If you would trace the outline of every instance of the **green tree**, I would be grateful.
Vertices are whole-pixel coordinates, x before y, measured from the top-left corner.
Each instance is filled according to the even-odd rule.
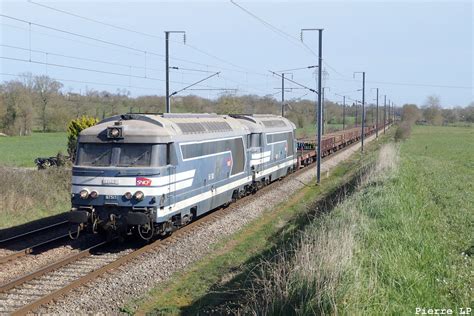
[[[98,123],[98,119],[94,117],[83,116],[81,117],[70,121],[67,127],[68,141],[68,154],[73,162],[74,160],[75,162],[77,144],[77,140],[80,132],[85,129],[92,126],[96,125]]]

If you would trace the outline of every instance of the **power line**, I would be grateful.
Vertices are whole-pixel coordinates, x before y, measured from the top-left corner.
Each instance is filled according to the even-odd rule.
[[[325,61],[322,62],[330,69],[343,78],[349,78],[338,71],[333,67],[330,65]]]
[[[170,97],[179,93],[191,87],[199,84],[200,83],[213,77],[219,75],[220,72],[217,72],[200,80],[194,83],[190,84],[187,86],[174,92],[170,94]]]
[[[281,70],[275,71],[278,72],[286,72],[291,71],[302,70],[314,68],[317,68],[317,66],[313,65],[310,66],[302,67],[290,69]]]
[[[195,72],[212,73],[213,73],[213,71],[197,69],[188,68],[178,67],[169,67],[170,69],[177,70],[193,71]]]
[[[60,64],[50,63],[32,60],[23,59],[3,56],[0,56],[1,60],[2,59],[17,61],[26,62],[45,65],[56,67],[85,71],[113,75],[120,76],[136,78],[143,79],[158,81],[164,81],[166,80],[162,79],[151,77],[140,76],[128,74],[113,72],[106,71],[94,69],[79,67],[64,65]]]
[[[378,84],[392,85],[407,86],[417,86],[424,87],[443,88],[464,89],[471,89],[471,91],[474,87],[470,86],[464,86],[444,85],[429,84],[419,83],[413,83],[395,82],[375,81],[367,81],[367,83]],[[357,81],[349,79],[328,79],[331,80],[344,81],[353,82],[357,82]]]
[[[139,76],[129,74],[112,72],[94,69],[79,67],[65,65],[38,61],[25,59],[16,58],[3,56],[0,56],[0,59],[3,59],[23,62],[30,63],[45,65],[62,68],[66,68],[71,69],[91,72],[121,76],[125,77],[142,79],[156,81],[160,81],[164,82],[166,80],[158,78]],[[174,81],[169,81],[176,84],[187,85],[191,83],[186,82]],[[206,85],[201,85],[204,87],[211,87]],[[210,88],[215,88],[214,86]]]
[[[316,54],[310,47],[303,43],[301,43],[299,39],[289,34],[268,22],[258,16],[242,6],[237,3],[233,0],[230,0],[230,2],[241,10],[254,18],[260,22],[268,28],[277,34],[284,38],[291,43],[301,48],[302,47],[298,45],[303,45],[304,48],[311,53],[311,54],[316,56]]]
[[[105,48],[106,46],[104,45],[96,44],[75,39],[65,37],[46,33],[33,29],[30,31],[29,29],[18,26],[5,23],[0,23],[0,25],[21,30],[28,32],[32,32],[38,34],[48,37],[53,38],[60,39],[76,43],[79,43],[95,47],[101,48]],[[133,52],[128,51],[127,54],[143,57],[143,53],[139,53]],[[120,50],[116,48],[112,48],[108,47],[109,50],[119,52],[123,52],[123,50]],[[150,56],[148,57],[158,59],[158,57],[154,56]]]
[[[32,49],[16,46],[5,44],[0,44],[0,46],[10,48],[26,51],[29,51],[38,53],[49,54],[47,55],[62,57],[71,59],[87,61],[105,64],[124,67],[130,68],[150,70],[159,71],[163,71],[163,69],[159,69],[132,65],[106,61],[103,60],[87,58],[68,55],[60,54],[52,52],[40,50]]]
[[[317,91],[311,88],[297,82],[288,78],[284,77],[284,79],[293,83],[308,90],[312,92],[317,93]],[[273,74],[283,78],[283,76],[275,72],[271,71],[268,72],[274,73]]]
[[[62,33],[79,37],[98,42],[105,44],[122,48],[138,52],[147,53],[158,56],[163,57],[163,55],[139,49],[129,46],[113,42],[102,39],[92,37],[74,32],[64,30],[29,21],[2,14],[0,14],[0,17],[2,17],[20,22],[21,22],[47,29]]]
[[[108,23],[95,19],[94,19],[77,14],[67,11],[59,9],[36,2],[29,0],[30,3],[36,5],[65,14],[96,23],[113,28],[149,37],[160,39],[165,39],[161,36],[157,35],[135,30],[125,27],[114,24]],[[247,70],[246,68],[235,64],[222,58],[205,51],[195,46],[186,43],[185,47],[188,47],[203,54],[220,61],[224,63],[240,69]],[[177,43],[182,44],[181,42],[170,40]]]
[[[52,27],[47,26],[24,20],[0,14],[0,17],[3,17],[29,24],[30,23],[37,26],[72,35],[79,37],[84,38],[105,44],[115,46],[123,49],[132,50],[136,56],[143,56],[146,61],[146,57],[151,58],[164,57],[164,55],[144,50],[137,49],[132,47],[99,39],[69,31],[65,31]],[[269,75],[253,71],[238,70],[224,67],[207,64],[202,63],[180,58],[170,56],[170,59],[183,62],[197,65],[212,68],[225,70],[233,72],[243,73],[248,74],[253,74],[266,77]],[[41,34],[52,37],[55,37],[71,41],[71,39],[66,38],[44,33],[38,32]],[[7,25],[8,26],[24,30],[29,32],[29,30],[17,26]],[[90,43],[83,43],[89,45],[97,46]],[[140,54],[136,53],[140,51]]]
[[[129,88],[140,89],[144,90],[157,91],[157,89],[155,88],[149,88],[137,86],[126,85],[100,82],[84,81],[72,79],[65,79],[61,78],[51,77],[51,79],[61,82],[69,82],[87,84],[91,84],[107,86],[120,87]],[[17,77],[24,77],[24,75],[13,74],[7,73],[0,73],[0,75],[6,76]]]
[[[153,56],[163,57],[165,55],[154,52],[146,50],[138,49],[137,48],[118,43],[113,42],[102,39],[89,36],[70,31],[63,30],[58,28],[52,27],[37,23],[21,19],[6,15],[0,13],[0,17],[2,17],[16,21],[20,22],[25,23],[47,29],[66,34],[71,35],[82,38],[117,47],[124,49],[130,50],[135,52],[139,52],[144,54],[144,56],[152,55]],[[184,62],[200,65],[209,66],[204,64],[180,58],[170,57],[172,59]]]

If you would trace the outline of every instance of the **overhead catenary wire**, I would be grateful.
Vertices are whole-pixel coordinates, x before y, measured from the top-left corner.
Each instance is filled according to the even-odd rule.
[[[26,59],[14,58],[15,57],[0,56],[0,59],[12,60],[15,61],[31,63],[51,66],[55,67],[72,69],[77,70],[92,72],[119,76],[135,78],[156,81],[166,81],[163,79],[152,77],[148,77],[132,75],[124,73],[111,72],[107,71],[100,70],[80,67],[71,66],[59,64],[52,63],[48,63],[34,60],[30,61]],[[187,85],[191,83],[186,82],[174,81],[169,81],[176,84]]]
[[[313,68],[317,68],[317,66],[316,65],[313,65],[309,66],[301,67],[297,68],[281,70],[277,70],[276,72],[286,72],[291,71],[304,70]]]
[[[200,80],[194,83],[190,84],[187,86],[174,92],[169,95],[171,96],[176,95],[176,94],[185,90],[191,87],[199,84],[200,83],[213,77],[219,75],[220,72],[217,72]]]
[[[186,59],[174,57],[170,56],[170,59],[183,62],[206,67],[211,68],[246,74],[251,74],[261,76],[268,78],[270,75],[263,73],[254,71],[246,70],[241,70],[224,67],[192,61]],[[145,68],[147,67],[146,62],[147,58],[153,58],[164,57],[164,55],[152,52],[145,50],[136,49],[132,47],[127,47],[126,45],[118,44],[118,48],[125,49],[132,48],[127,52],[139,56],[143,56],[145,59]],[[65,40],[74,41],[68,38],[62,37],[40,32],[36,32],[49,37],[53,37],[60,38]],[[4,25],[15,28],[22,29],[27,31],[29,30],[20,27],[6,24],[2,23]],[[65,31],[66,33],[70,33],[79,37],[83,37],[82,34],[75,33],[73,32]],[[25,23],[30,23],[24,20],[11,17],[12,19]],[[107,45],[107,40],[104,44],[101,39],[97,39],[97,42]],[[95,40],[94,37],[84,36],[84,38]],[[84,44],[95,46],[98,46],[91,43],[81,42]],[[0,18],[1,17],[11,18],[10,17],[0,14]],[[60,32],[62,31],[56,28],[51,28]],[[50,28],[49,26],[43,26],[46,28]],[[34,32],[36,30],[31,30]]]
[[[273,73],[273,74],[285,79],[286,80],[291,82],[295,84],[308,90],[317,94],[317,91],[311,88],[297,82],[291,79],[284,77],[281,75],[273,71],[268,71],[272,73]]]
[[[55,56],[72,59],[92,62],[110,65],[114,66],[129,67],[137,69],[144,69],[156,71],[162,71],[165,69],[159,69],[142,66],[112,62],[103,60],[74,56],[56,53],[48,51],[41,50],[35,49],[30,49],[22,47],[0,43],[0,46],[19,50],[35,52],[36,53],[41,53],[47,55]]]
[[[244,7],[233,0],[229,1],[235,6],[261,23],[274,32],[293,44],[296,45],[301,48],[303,47],[310,53],[315,56],[317,55],[310,47],[303,43],[296,37],[291,35],[277,27],[268,22],[254,13]]]
[[[444,85],[433,84],[417,83],[395,82],[379,81],[367,81],[367,83],[374,84],[390,85],[409,86],[431,87],[436,88],[443,88],[464,89],[471,89],[471,91],[474,87],[472,86],[466,86]],[[346,79],[328,79],[331,80],[344,81],[353,82],[357,82],[356,80]]]
[[[35,5],[41,6],[41,7],[72,16],[92,22],[113,28],[145,36],[164,40],[164,37],[158,35],[136,30],[122,26],[101,21],[100,20],[91,18],[64,10],[63,10],[50,6],[30,0],[28,2]],[[231,62],[188,43],[185,46],[196,51],[215,59],[227,64],[245,71],[249,70],[245,67],[243,67]],[[184,44],[178,41],[170,40],[171,41],[180,44]]]
[[[99,82],[89,81],[85,81],[73,79],[68,79],[53,77],[49,77],[52,79],[61,82],[69,82],[86,84],[90,84],[108,86],[139,89],[144,90],[157,91],[157,89],[131,85],[127,85],[112,83]],[[21,78],[26,76],[23,74],[0,73],[0,75],[6,76],[17,77]]]

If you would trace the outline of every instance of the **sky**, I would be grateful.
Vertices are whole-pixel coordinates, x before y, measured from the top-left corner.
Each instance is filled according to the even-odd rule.
[[[301,43],[300,36],[301,28],[323,28],[323,68],[327,99],[340,102],[345,94],[349,103],[361,99],[362,76],[356,72],[366,71],[366,103],[374,103],[378,87],[381,105],[385,95],[398,106],[407,103],[423,105],[429,95],[439,96],[442,107],[465,106],[474,100],[473,5],[471,1],[304,1],[168,1],[157,1],[9,1],[1,0],[0,81],[15,79],[18,74],[28,72],[38,75],[47,75],[64,83],[64,91],[85,94],[87,90],[129,91],[131,96],[150,95],[165,95],[165,46],[164,31],[186,31],[186,40],[184,44],[182,34],[170,34],[170,67],[179,67],[170,71],[170,92],[177,91],[217,72],[221,73],[195,86],[176,95],[196,94],[204,97],[215,98],[224,93],[267,95],[273,94],[276,99],[281,99],[281,79],[269,71],[281,72],[289,69],[304,68],[287,72],[288,77],[308,88],[316,88],[316,68],[309,69],[304,67],[318,65],[318,32],[305,32]],[[285,86],[298,88],[285,91],[286,99],[316,99],[315,93],[287,81]]]

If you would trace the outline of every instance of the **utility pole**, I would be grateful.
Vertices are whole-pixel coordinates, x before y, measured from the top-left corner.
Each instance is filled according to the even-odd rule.
[[[388,121],[390,124],[391,120],[391,113],[390,106],[391,102],[392,101],[388,100],[388,115],[387,113],[388,117]]]
[[[323,87],[322,90],[322,135],[326,134],[325,133],[326,118],[325,111],[325,90],[328,89],[330,90],[330,87]]]
[[[386,95],[384,95],[384,112],[383,116],[384,126],[384,135],[386,132]]]
[[[357,127],[358,117],[358,104],[357,100],[354,104],[355,108],[355,117],[354,126]]]
[[[379,88],[377,88],[376,99],[376,138],[378,138],[379,121]]]
[[[323,87],[322,90],[322,135],[324,135],[325,131],[325,112],[325,87]]]
[[[343,120],[342,118],[343,131],[345,128],[345,121],[346,105],[346,97],[345,95],[341,95],[336,93],[334,94],[343,98]]]
[[[317,136],[317,183],[320,184],[321,155],[321,145],[322,123],[322,99],[321,101],[322,93],[322,35],[323,29],[301,29],[301,41],[303,41],[303,31],[318,31],[319,35],[318,52],[318,104],[317,131],[318,129]]]
[[[361,152],[365,151],[364,150],[364,146],[365,126],[365,72],[354,72],[354,78],[356,73],[362,73],[362,109],[361,136]]]
[[[281,108],[281,116],[284,117],[285,105],[285,94],[284,96],[285,88],[285,80],[288,80],[285,78],[285,74],[293,74],[291,73],[287,73],[283,72],[282,71],[281,76],[282,82],[281,80],[282,88],[281,86],[282,91]]]
[[[379,120],[379,88],[372,88],[376,90],[376,123],[375,121],[376,127],[376,138],[378,138]]]
[[[394,102],[392,102],[392,106],[393,116],[393,122],[395,122],[395,110],[394,106],[395,106]]]
[[[282,101],[281,108],[281,116],[284,117],[284,89],[285,77],[285,73],[282,73],[282,98],[281,103]]]
[[[345,113],[346,107],[345,98],[347,97],[343,96],[343,130],[345,130]]]
[[[186,40],[185,35],[185,31],[165,31],[165,60],[166,80],[166,113],[170,113],[171,111],[170,103],[169,82],[169,68],[170,70],[169,63],[169,37],[170,33],[182,33],[183,35],[183,41],[185,44]]]

